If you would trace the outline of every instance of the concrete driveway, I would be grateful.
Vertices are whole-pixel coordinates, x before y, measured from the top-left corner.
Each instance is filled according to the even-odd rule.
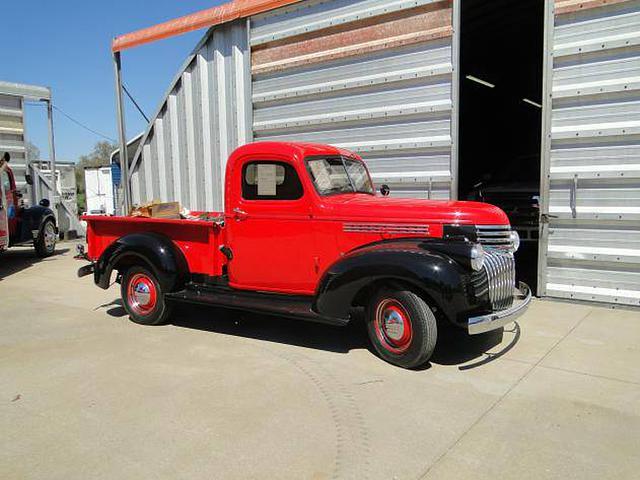
[[[472,338],[448,334],[427,370],[407,371],[387,365],[368,351],[365,336],[356,328],[342,329],[216,310],[180,308],[173,325],[146,328],[129,322],[118,302],[118,285],[102,292],[88,278],[76,279],[72,244],[61,244],[57,256],[38,262],[29,249],[15,249],[0,258],[0,478],[83,479],[248,479],[499,479],[640,478],[640,312],[537,300],[516,328]]]

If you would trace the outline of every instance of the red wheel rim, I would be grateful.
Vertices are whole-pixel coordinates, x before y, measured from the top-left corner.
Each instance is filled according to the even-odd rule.
[[[412,337],[412,327],[410,318],[401,303],[393,299],[383,299],[378,305],[376,309],[375,320],[375,327],[376,335],[381,344],[389,351],[395,354],[401,354],[407,351],[411,345]]]
[[[128,302],[131,309],[138,315],[147,315],[155,308],[157,301],[157,290],[155,285],[151,278],[147,275],[142,273],[134,274],[129,281],[127,289],[128,293]]]

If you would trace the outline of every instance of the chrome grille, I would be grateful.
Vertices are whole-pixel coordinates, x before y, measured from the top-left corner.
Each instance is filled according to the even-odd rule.
[[[508,250],[513,247],[511,237],[511,227],[507,225],[492,226],[488,225],[480,225],[476,227],[477,241],[485,248],[491,248],[504,250]]]
[[[485,256],[484,269],[487,275],[489,295],[493,310],[503,310],[510,307],[513,302],[513,290],[515,286],[515,262],[513,254],[505,252],[493,251],[487,251]]]

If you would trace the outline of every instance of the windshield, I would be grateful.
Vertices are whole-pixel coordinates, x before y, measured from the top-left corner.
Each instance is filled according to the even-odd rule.
[[[359,193],[374,194],[373,186],[365,166],[361,161],[354,160],[343,157],[332,157],[330,158],[315,158],[308,160],[308,166],[311,177],[318,192],[322,195],[328,195],[342,193]]]

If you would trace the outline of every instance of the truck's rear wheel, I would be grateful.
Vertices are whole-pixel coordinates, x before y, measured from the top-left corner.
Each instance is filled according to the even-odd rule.
[[[383,359],[392,364],[405,368],[416,368],[425,364],[433,353],[437,339],[437,324],[435,316],[426,302],[419,296],[409,290],[385,288],[379,291],[372,299],[367,312],[367,328],[370,339],[376,351]]]
[[[57,236],[56,229],[53,220],[49,219],[45,221],[40,230],[38,236],[34,241],[34,246],[36,253],[40,257],[50,257],[55,251]]]
[[[170,315],[170,306],[166,304],[164,296],[164,291],[158,280],[152,272],[145,268],[140,266],[133,266],[127,270],[122,279],[121,286],[121,294],[124,307],[129,314],[131,320],[137,323],[145,325],[158,325],[166,323]]]

